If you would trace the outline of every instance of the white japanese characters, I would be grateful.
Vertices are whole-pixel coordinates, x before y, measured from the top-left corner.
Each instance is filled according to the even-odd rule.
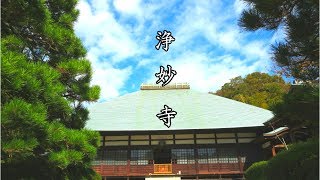
[[[164,105],[164,109],[160,110],[160,114],[159,112],[156,116],[165,123],[163,124],[166,125],[169,129],[171,125],[171,119],[175,117],[177,114],[177,112],[172,110],[172,108],[168,107],[170,106]]]
[[[155,73],[155,76],[159,79],[155,82],[157,84],[162,82],[162,87],[163,87],[170,83],[173,78],[177,73],[176,71],[172,69],[171,65],[167,65],[167,70],[165,70],[163,66],[160,66],[160,71],[159,73]],[[169,49],[169,44],[171,44],[174,40],[175,42],[175,38],[172,36],[170,31],[164,30],[163,32],[159,31],[157,33],[156,39],[159,41],[155,47],[158,51],[160,48],[162,45],[162,49],[167,52]],[[165,105],[164,104],[164,109],[163,109],[159,111],[161,112],[156,115],[160,120],[162,120],[167,127],[170,128],[171,124],[171,119],[175,117],[177,113],[177,112],[172,110],[169,106]]]
[[[158,44],[154,47],[158,50],[159,50],[161,45],[162,45],[162,49],[166,51],[170,50],[169,49],[169,44],[171,44],[174,40],[175,42],[175,38],[172,36],[170,31],[168,31],[164,30],[163,32],[159,31],[157,33],[156,39],[158,40]]]
[[[164,86],[170,83],[173,78],[177,73],[176,71],[172,69],[171,65],[167,65],[167,70],[165,70],[163,66],[160,66],[160,71],[159,73],[155,73],[155,76],[158,77],[158,81],[157,79],[156,84],[160,83],[161,82],[162,82],[162,86]]]

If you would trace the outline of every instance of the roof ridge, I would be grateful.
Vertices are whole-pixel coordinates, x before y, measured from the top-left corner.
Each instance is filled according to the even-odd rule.
[[[147,83],[142,83],[140,87],[140,90],[160,90],[177,89],[190,89],[190,85],[187,83],[175,83],[164,86],[159,84]]]

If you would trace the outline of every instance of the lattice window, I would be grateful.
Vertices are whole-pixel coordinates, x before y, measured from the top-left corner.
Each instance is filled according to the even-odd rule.
[[[93,161],[92,160],[92,165],[98,165],[102,163],[103,159],[103,152],[100,148],[99,150],[98,148],[97,155]]]
[[[221,163],[238,163],[238,160],[236,150],[232,148],[221,148],[219,149],[218,158],[218,162]]]
[[[199,149],[198,150],[198,163],[201,164],[216,163],[218,162],[217,157],[217,153],[216,148],[201,148]]]
[[[194,149],[172,149],[172,161],[173,163],[182,164],[194,164],[195,162],[194,153]]]
[[[241,157],[241,162],[244,163],[246,162],[246,157]]]
[[[126,165],[127,163],[127,150],[106,150],[105,152],[105,156],[104,158],[105,164],[110,165]]]
[[[131,150],[131,157],[130,164],[133,165],[144,165],[151,164],[153,159],[153,154],[152,150]]]

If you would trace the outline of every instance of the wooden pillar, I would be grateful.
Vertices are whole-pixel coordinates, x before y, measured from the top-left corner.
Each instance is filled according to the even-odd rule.
[[[217,159],[218,169],[219,173],[221,170],[221,166],[219,161],[220,147],[218,145],[216,132],[214,132],[215,142],[216,147]]]
[[[196,141],[196,135],[195,131],[193,131],[194,145],[194,155],[195,159],[196,173],[198,175],[199,174],[199,170],[198,157],[198,147]],[[197,175],[197,178],[198,180],[198,176]]]
[[[106,138],[106,136],[103,136],[102,150],[102,159],[103,161],[106,157],[105,158],[106,154],[105,152],[106,146],[106,142],[105,144]]]
[[[127,160],[126,173],[128,177],[130,174],[130,159]],[[130,152],[129,149],[128,151]]]
[[[276,155],[275,146],[273,146],[272,149],[272,156],[274,157]]]
[[[243,173],[242,158],[241,160],[240,145],[238,139],[238,134],[236,131],[235,135],[236,139],[236,147],[237,155],[239,170],[242,174]]]
[[[131,153],[131,136],[130,134],[128,138],[128,143],[127,156],[127,160],[126,173],[128,177],[130,174],[130,167]]]
[[[101,158],[102,162],[104,162],[105,159],[106,161],[106,137],[104,134],[103,138],[103,142],[102,146],[103,144],[102,149],[102,160]],[[104,170],[105,166],[104,165],[106,164],[102,163],[100,163],[101,166],[100,171],[102,176],[104,174]]]

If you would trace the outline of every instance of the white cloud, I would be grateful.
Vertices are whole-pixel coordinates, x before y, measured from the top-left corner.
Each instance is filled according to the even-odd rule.
[[[234,4],[233,5],[235,11],[238,16],[244,11],[242,10],[245,10],[247,6],[245,2],[242,0],[235,0]]]
[[[120,95],[119,93],[122,87],[123,88],[124,86],[126,81],[131,74],[132,72],[132,68],[128,67],[124,69],[117,69],[111,66],[107,68],[99,68],[95,67],[94,69],[93,78],[91,83],[93,84],[97,84],[100,86],[101,90],[101,94],[100,99],[108,99],[116,97]]]
[[[255,59],[270,60],[270,54],[268,52],[269,44],[264,43],[261,41],[252,41],[246,44],[241,48],[242,52],[242,54],[246,56],[249,59]]]
[[[281,26],[276,30],[275,30],[273,35],[270,41],[270,43],[281,42],[286,38],[286,34],[285,27]]]
[[[92,9],[88,3],[84,1],[80,1],[77,7],[80,11],[80,15],[77,22],[75,26],[76,32],[78,35],[84,39],[84,43],[88,46],[94,46],[99,48],[102,56],[105,55],[111,56],[111,60],[118,62],[130,57],[132,57],[142,52],[137,43],[133,40],[132,35],[129,30],[125,28],[120,24],[116,20],[113,15],[107,8],[107,5],[101,5],[106,9],[98,8],[99,10]],[[95,1],[97,2],[96,6],[100,5],[99,1]]]
[[[170,83],[175,83],[188,82],[193,90],[194,89],[203,92],[215,91],[219,89],[224,83],[229,82],[230,79],[239,76],[243,76],[247,74],[255,71],[260,65],[259,63],[254,63],[250,65],[246,65],[243,59],[236,58],[230,55],[226,55],[219,57],[211,58],[204,54],[196,53],[192,52],[188,52],[173,60],[162,62],[165,67],[169,63],[177,73],[177,74]],[[157,78],[151,73],[147,82],[149,83],[153,83],[157,81]],[[156,67],[152,68],[156,70]],[[157,70],[159,71],[159,67]]]
[[[236,29],[230,29],[228,30],[223,32],[219,32],[218,36],[218,40],[219,44],[225,48],[236,49],[240,49],[241,45],[240,47],[239,39],[237,39],[241,36],[238,30]]]
[[[199,35],[202,36],[208,40],[212,46],[216,46],[221,47],[225,50],[230,51],[236,50],[242,53],[241,49],[244,44],[245,34],[240,33],[240,29],[236,23],[230,23],[230,20],[234,19],[236,13],[231,9],[226,9],[221,5],[220,1],[216,1],[212,4],[208,4],[201,1],[197,1],[188,5],[184,12],[181,13],[181,15],[177,21],[178,25],[176,30],[177,42],[175,42],[175,46],[182,46],[186,44]]]
[[[76,32],[83,40],[85,45],[89,48],[87,58],[92,62],[93,76],[91,83],[92,84],[101,86],[101,92],[100,99],[108,99],[119,96],[121,90],[124,86],[127,80],[132,73],[132,67],[130,66],[120,69],[114,67],[113,63],[118,62],[130,57],[137,55],[139,52],[139,46],[132,40],[130,32],[118,23],[111,12],[109,11],[109,7],[107,1],[101,0],[94,0],[92,3],[92,7],[85,1],[80,1],[77,7],[80,11],[80,15],[75,25]],[[108,59],[105,58],[106,55]]]
[[[248,33],[241,33],[235,20],[246,6],[242,1],[237,0],[226,8],[220,0],[207,1],[185,1],[180,5],[167,1],[146,3],[139,0],[93,0],[90,5],[84,0],[80,0],[78,7],[80,15],[75,26],[76,32],[88,48],[88,58],[92,63],[94,73],[92,84],[98,84],[102,89],[101,98],[106,99],[115,97],[133,87],[131,83],[127,82],[134,69],[138,71],[143,67],[149,66],[150,72],[146,72],[143,77],[135,77],[137,81],[146,80],[152,83],[156,81],[154,73],[159,70],[158,64],[165,65],[170,64],[178,73],[171,82],[189,82],[192,88],[203,92],[214,91],[218,89],[232,78],[245,75],[258,70],[263,71],[269,66],[270,54],[268,54],[269,42],[261,40],[247,41]],[[170,52],[155,53],[154,45],[149,46],[155,39],[156,31],[165,29],[167,24],[176,39],[170,46]],[[116,68],[119,62],[123,63],[129,59],[134,61],[138,65],[128,64],[122,68]],[[168,25],[167,19],[161,17],[168,13],[173,13]],[[273,38],[278,38],[276,33]],[[145,74],[150,73],[149,78]],[[200,38],[198,43],[196,38]]]
[[[140,4],[140,0],[116,0],[112,2],[114,6],[119,12],[126,14],[136,15],[140,15],[141,11]]]
[[[129,77],[132,73],[132,67],[130,66],[127,67],[122,69],[118,69],[112,66],[109,62],[103,61],[99,61],[99,49],[95,48],[93,48],[88,51],[87,58],[92,62],[93,76],[91,83],[93,85],[99,85],[101,89],[100,99],[104,100],[116,97],[120,95],[120,91],[124,86]]]
[[[220,3],[220,1],[215,1],[209,5],[207,1],[193,1],[187,5],[176,21],[176,29],[172,30],[173,34],[176,39],[173,45],[179,48],[175,48],[180,54],[174,58],[169,55],[162,59],[158,57],[163,66],[169,64],[177,71],[177,75],[173,78],[172,83],[177,82],[189,82],[192,88],[203,92],[214,91],[218,89],[225,83],[229,82],[230,79],[239,76],[243,76],[256,71],[265,71],[269,66],[270,55],[268,52],[269,45],[261,40],[247,41],[247,34],[240,33],[240,29],[236,23],[231,24],[229,19],[232,19],[245,8],[245,5],[236,1],[233,7],[238,9],[226,10]],[[200,44],[204,49],[209,46],[210,51],[196,49],[189,44],[200,36],[204,37],[210,44]],[[216,57],[209,54],[217,47],[221,47],[224,51],[225,55]],[[153,59],[143,59],[139,66],[149,65],[155,62]],[[147,82],[152,83],[156,82],[156,78],[152,71]],[[159,71],[159,67],[152,66],[151,69]],[[230,53],[242,55],[241,58]]]
[[[108,0],[93,0],[91,1],[92,7],[93,8],[95,12],[103,12],[110,9],[109,8]]]

